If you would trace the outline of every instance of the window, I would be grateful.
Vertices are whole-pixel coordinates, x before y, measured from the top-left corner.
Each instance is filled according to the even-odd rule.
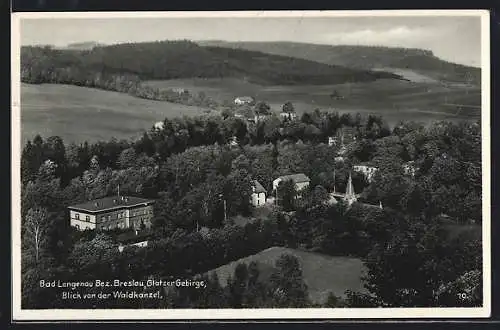
[[[121,212],[118,213],[118,218],[121,218],[122,216]]]
[[[79,220],[79,213],[75,213],[75,219],[78,220]]]
[[[79,230],[80,230],[80,226],[79,225],[75,225],[76,229]]]
[[[107,217],[108,222],[111,218],[111,216],[109,214]]]
[[[86,217],[86,221],[89,222],[90,222],[90,216],[87,215]]]
[[[105,217],[103,215],[101,218],[102,223],[103,222],[105,221]]]

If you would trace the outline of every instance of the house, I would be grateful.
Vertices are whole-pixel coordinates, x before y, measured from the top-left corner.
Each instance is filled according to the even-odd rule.
[[[230,139],[229,144],[231,147],[235,147],[238,146],[238,140],[236,136],[234,136]]]
[[[258,115],[256,114],[253,121],[256,123],[260,121],[263,121],[269,118],[271,116],[269,115]]]
[[[264,187],[256,180],[253,181],[253,182],[251,198],[251,202],[253,206],[258,207],[265,205],[266,201],[266,191]]]
[[[276,191],[277,188],[282,181],[287,181],[291,180],[295,183],[295,187],[296,191],[300,191],[308,187],[310,182],[310,179],[305,174],[301,173],[297,174],[296,174],[281,176],[273,181],[273,191]]]
[[[175,93],[179,95],[183,94],[187,92],[187,90],[183,88],[174,88],[171,90]]]
[[[160,130],[160,131],[164,129],[164,123],[163,121],[159,121],[154,124],[154,129],[156,130]]]
[[[329,136],[328,139],[328,145],[331,146],[337,146],[338,142],[338,137],[336,136]]]
[[[250,105],[254,105],[255,103],[255,99],[251,97],[247,96],[241,96],[243,97],[239,97],[235,98],[234,103],[234,104],[239,105],[243,105],[247,104]]]
[[[377,168],[372,166],[366,165],[354,165],[352,169],[356,172],[362,173],[364,175],[368,182],[371,182],[375,173],[377,170]]]
[[[150,239],[153,234],[148,230],[142,230],[134,229],[136,230],[126,232],[121,234],[117,238],[118,244],[118,248],[119,252],[123,252],[126,246],[147,247]]]
[[[281,112],[280,114],[280,118],[283,120],[287,119],[288,120],[293,120],[297,119],[297,114],[294,112]]]
[[[90,201],[85,203],[69,206],[68,207],[70,215],[70,225],[80,230],[90,229],[105,230],[120,228],[132,228],[139,229],[142,227],[150,228],[153,215],[153,210],[154,200],[136,197],[122,196],[117,196],[107,197]]]

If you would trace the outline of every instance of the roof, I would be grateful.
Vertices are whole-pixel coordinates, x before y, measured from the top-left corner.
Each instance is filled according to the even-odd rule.
[[[73,209],[82,210],[90,212],[98,212],[106,210],[126,208],[143,204],[147,204],[154,203],[154,200],[150,199],[146,199],[137,197],[127,196],[111,196],[103,198],[90,201],[80,204],[68,206],[68,208]]]
[[[255,191],[253,192],[258,193],[265,193],[266,191],[264,187],[256,180],[253,181],[255,189]]]
[[[303,173],[297,173],[299,174],[294,174],[282,176],[281,176],[276,179],[280,179],[284,181],[292,180],[296,183],[305,182],[310,182],[310,179]]]

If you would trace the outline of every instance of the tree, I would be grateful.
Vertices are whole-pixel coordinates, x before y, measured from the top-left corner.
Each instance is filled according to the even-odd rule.
[[[290,114],[295,113],[295,109],[293,103],[289,102],[284,103],[282,107],[282,112]]]
[[[277,259],[275,264],[276,270],[271,274],[270,283],[275,307],[282,308],[294,308],[307,307],[309,303],[307,285],[304,283],[303,276],[300,264],[298,260],[295,256],[288,254],[283,254]]]
[[[38,264],[44,253],[45,247],[46,249],[48,239],[47,234],[49,227],[47,212],[47,210],[43,208],[37,208],[33,209],[30,209],[25,217],[24,221],[23,232],[23,238],[24,246],[28,249],[23,252],[26,253],[31,250],[34,255],[34,260],[35,264]]]
[[[129,148],[122,151],[118,159],[118,164],[121,169],[125,169],[131,167],[133,167],[135,163],[137,157],[136,152],[134,148]]]
[[[278,188],[277,186],[276,190],[278,205],[282,206],[285,211],[291,211],[295,209],[295,201],[297,194],[295,184],[293,180],[287,180],[279,183]]]
[[[329,197],[327,190],[322,186],[320,185],[316,185],[318,186],[315,186],[313,191],[312,192],[312,204],[315,205],[320,205],[328,201]]]
[[[260,101],[262,102],[258,102],[255,106],[255,113],[258,115],[263,115],[261,116],[269,115],[270,113],[270,107],[266,102]]]

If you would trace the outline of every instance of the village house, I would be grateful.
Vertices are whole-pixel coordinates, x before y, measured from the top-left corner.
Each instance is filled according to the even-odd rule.
[[[154,128],[155,130],[159,130],[160,131],[164,129],[164,123],[163,121],[159,121],[154,124]]]
[[[354,171],[363,174],[369,183],[372,182],[373,178],[374,175],[377,170],[377,168],[372,166],[367,165],[363,165],[359,164],[361,165],[354,165],[353,168]]]
[[[296,191],[300,191],[308,187],[310,182],[310,181],[309,177],[302,173],[298,173],[298,174],[287,175],[278,177],[278,178],[273,181],[273,191],[276,191],[277,188],[282,181],[287,181],[291,180],[294,182]]]
[[[149,229],[153,215],[153,210],[154,200],[136,197],[122,196],[117,196],[107,197],[90,201],[85,203],[68,206],[70,217],[70,225],[80,230],[91,229],[105,230],[132,228],[139,229],[144,227]]]
[[[241,96],[243,97],[239,97],[235,98],[234,103],[234,104],[239,105],[243,105],[247,104],[249,105],[253,105],[255,104],[255,100],[253,97],[245,96]]]
[[[174,88],[171,90],[175,93],[179,95],[183,94],[187,92],[187,90],[183,88]]]
[[[281,112],[280,114],[280,118],[283,120],[287,119],[288,120],[293,120],[297,119],[297,114],[294,112]]]
[[[253,182],[251,198],[251,204],[256,207],[259,207],[265,205],[266,201],[266,191],[264,187],[256,180],[253,181]]]

